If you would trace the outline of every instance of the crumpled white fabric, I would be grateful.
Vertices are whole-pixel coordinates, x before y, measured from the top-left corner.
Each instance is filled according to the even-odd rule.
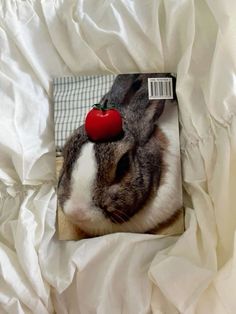
[[[0,313],[66,313],[135,314],[139,313],[176,314],[236,313],[236,262],[235,254],[236,204],[236,47],[235,43],[236,21],[236,2],[215,0],[141,1],[63,0],[1,0],[0,8],[0,215]],[[51,81],[54,76],[100,73],[139,72],[177,72],[177,93],[179,101],[184,192],[184,202],[186,209],[186,231],[181,237],[170,237],[135,234],[115,234],[77,242],[58,242],[55,230],[56,211],[53,116]]]

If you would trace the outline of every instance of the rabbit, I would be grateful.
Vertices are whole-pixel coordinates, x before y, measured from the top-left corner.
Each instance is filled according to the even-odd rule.
[[[84,232],[90,236],[97,236],[117,232],[128,232],[145,233],[154,229],[174,217],[181,205],[176,197],[176,176],[178,175],[175,148],[171,150],[171,142],[167,135],[168,130],[163,131],[159,126],[158,122],[165,108],[165,100],[148,100],[147,78],[157,76],[148,74],[131,74],[117,76],[109,92],[102,97],[101,102],[105,101],[109,104],[116,103],[123,119],[123,135],[115,140],[104,142],[92,142],[86,134],[84,125],[80,126],[68,140],[65,145],[63,151],[64,161],[58,184],[58,201],[66,216]]]

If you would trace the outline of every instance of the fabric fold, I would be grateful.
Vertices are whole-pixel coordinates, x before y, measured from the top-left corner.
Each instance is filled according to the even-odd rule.
[[[54,313],[108,313],[126,313],[133,314],[156,313],[213,314],[233,313],[236,307],[234,293],[235,288],[236,170],[236,123],[235,54],[234,35],[236,26],[235,1],[159,1],[133,2],[124,0],[116,1],[93,1],[72,0],[68,1],[2,0],[0,4],[0,99],[0,182],[0,311],[8,313]],[[55,228],[56,214],[54,132],[51,82],[54,77],[72,75],[138,72],[176,72],[181,131],[181,146],[184,192],[184,202],[186,209],[186,232],[179,237],[163,237],[133,234],[115,234],[77,242],[58,242]]]

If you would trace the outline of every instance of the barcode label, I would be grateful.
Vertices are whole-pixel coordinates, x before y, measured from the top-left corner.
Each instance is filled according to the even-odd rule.
[[[150,100],[155,99],[173,99],[173,87],[172,78],[168,77],[163,78],[163,77],[159,78],[148,78],[148,92],[149,98]]]

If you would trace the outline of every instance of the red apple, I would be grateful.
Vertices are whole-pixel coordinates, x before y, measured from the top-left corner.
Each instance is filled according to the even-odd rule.
[[[99,105],[95,105],[94,108],[89,111],[86,117],[85,122],[85,129],[88,136],[91,140],[96,141],[102,141],[109,140],[114,138],[120,134],[122,130],[122,119],[121,115],[117,109],[113,108],[105,108]]]

